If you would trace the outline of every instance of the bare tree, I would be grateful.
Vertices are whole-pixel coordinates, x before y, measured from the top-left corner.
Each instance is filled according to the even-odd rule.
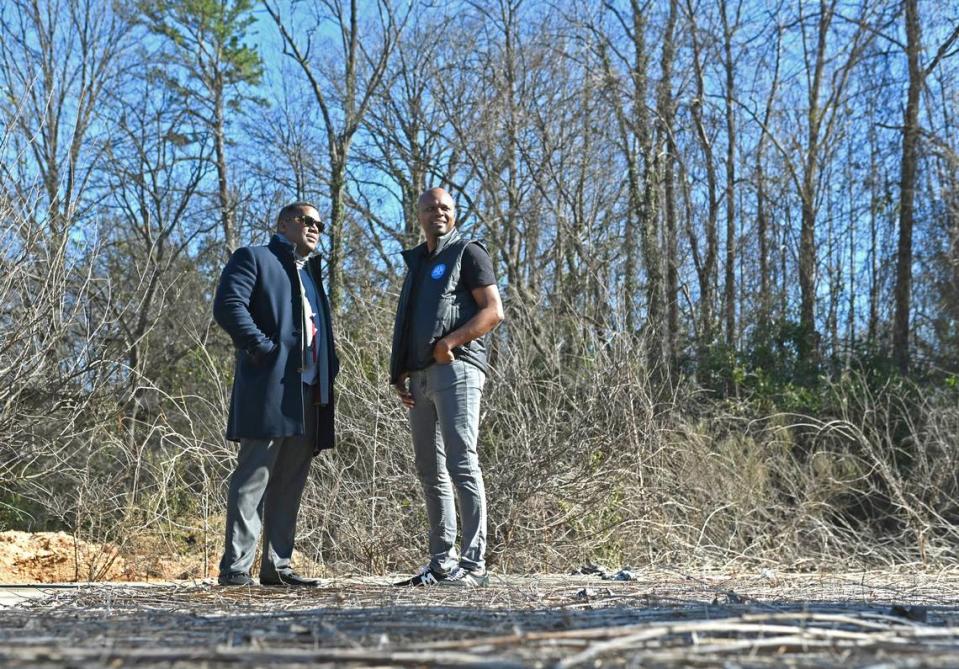
[[[926,103],[927,118],[932,116],[932,109],[939,110],[940,121],[938,131],[927,139],[932,145],[934,160],[936,179],[942,204],[942,214],[928,239],[933,242],[931,254],[933,258],[930,274],[933,282],[937,317],[932,318],[936,336],[932,346],[934,364],[949,367],[950,361],[959,358],[959,138],[957,134],[956,101],[959,97],[954,81],[942,76],[930,97],[936,104]],[[927,122],[930,128],[934,127],[931,117]]]
[[[896,259],[895,304],[895,318],[893,326],[893,357],[902,374],[906,374],[909,367],[909,331],[912,284],[914,210],[920,127],[919,120],[920,93],[929,75],[939,64],[959,38],[959,25],[947,36],[927,65],[923,66],[920,61],[923,53],[918,0],[904,0],[903,5],[907,42],[905,46],[909,75],[906,106],[903,115],[898,243]]]
[[[663,152],[663,165],[662,170],[666,276],[665,281],[667,351],[671,367],[675,366],[679,355],[679,274],[680,264],[678,244],[675,180],[675,164],[677,151],[674,126],[676,106],[672,91],[673,81],[673,69],[676,49],[675,33],[679,10],[679,0],[669,0],[667,17],[662,39],[661,74],[657,89],[656,109],[658,138],[657,142]]]
[[[498,0],[494,5],[470,1],[470,23],[476,31],[462,47],[460,59],[468,76],[453,76],[447,71],[440,81],[440,101],[446,123],[451,127],[450,139],[463,154],[465,173],[457,176],[456,187],[471,213],[478,218],[505,268],[506,280],[523,303],[534,304],[537,298],[529,291],[528,270],[523,255],[530,249],[535,249],[535,223],[522,214],[533,204],[523,196],[532,193],[532,180],[522,160],[521,134],[525,127],[532,77],[531,59],[543,56],[526,45],[521,22],[522,0]],[[534,227],[527,229],[524,219]]]
[[[798,275],[800,291],[800,355],[808,364],[817,365],[819,356],[819,338],[816,330],[817,248],[816,226],[822,181],[822,171],[825,158],[834,148],[853,70],[875,35],[870,26],[872,18],[868,4],[864,7],[851,35],[845,38],[841,47],[843,55],[836,66],[830,70],[826,68],[833,59],[830,49],[830,34],[837,15],[837,0],[820,0],[816,13],[806,16],[804,5],[800,4],[797,22],[802,38],[806,71],[807,85],[803,141],[797,145],[801,158],[799,167],[789,167],[796,184],[801,203],[801,227],[799,245]]]
[[[625,36],[627,50],[620,50],[616,45],[618,41],[608,35],[602,43],[602,55],[610,93],[609,102],[615,115],[619,148],[626,163],[628,202],[625,226],[624,305],[626,327],[631,332],[636,332],[635,299],[641,254],[646,277],[646,314],[645,329],[648,334],[650,362],[656,364],[663,363],[668,346],[665,341],[666,325],[665,320],[663,266],[657,195],[659,191],[661,162],[656,144],[656,135],[647,102],[649,57],[647,42],[647,13],[639,0],[631,1],[628,13],[621,12],[610,2],[606,7]],[[621,84],[617,70],[623,68],[625,85]]]
[[[119,224],[104,231],[107,242],[103,255],[110,275],[119,285],[103,303],[102,309],[112,313],[120,329],[128,363],[132,394],[136,392],[152,364],[173,365],[189,346],[186,342],[176,350],[168,347],[153,351],[152,360],[146,360],[147,338],[158,322],[167,317],[168,296],[183,271],[190,247],[215,229],[197,205],[201,186],[210,168],[211,142],[206,141],[205,127],[180,106],[174,95],[168,90],[151,91],[151,81],[140,81],[144,104],[131,108],[114,108],[115,139],[110,148],[105,187],[111,194],[111,208]]]
[[[215,554],[225,474],[235,449],[223,440],[234,351],[226,335],[210,324],[209,307],[227,246],[274,231],[276,206],[293,197],[315,200],[330,214],[321,247],[338,300],[337,343],[343,361],[338,456],[316,460],[301,516],[302,567],[391,571],[417,558],[408,538],[421,530],[418,484],[410,472],[406,415],[382,383],[397,281],[398,248],[417,242],[415,199],[429,185],[451,188],[464,234],[488,242],[511,316],[493,339],[482,451],[491,489],[490,550],[500,569],[561,568],[606,554],[647,557],[648,562],[812,559],[949,562],[958,533],[951,522],[959,497],[956,378],[959,361],[959,59],[952,58],[959,36],[951,4],[924,12],[916,0],[572,2],[552,0],[354,1],[252,0],[11,0],[0,4],[0,418],[0,524],[26,529],[55,526],[89,538],[162,543],[180,555]],[[894,343],[923,368],[898,376],[882,356],[894,324],[907,333]],[[822,367],[817,329],[826,337],[820,349],[842,365]]]
[[[388,193],[394,190],[403,214],[402,226],[398,229],[394,223],[380,220],[371,205],[354,201],[354,206],[362,206],[362,216],[375,223],[377,232],[391,237],[405,247],[415,246],[420,236],[416,206],[419,195],[432,183],[448,183],[457,168],[456,149],[447,142],[444,135],[445,125],[439,103],[433,98],[440,93],[433,87],[436,81],[447,74],[441,70],[452,44],[431,37],[454,29],[451,17],[441,16],[418,17],[399,40],[385,77],[385,84],[378,88],[364,123],[368,139],[365,146],[359,147],[358,157],[361,164],[375,171],[389,176],[390,184],[384,188]],[[385,190],[374,183],[365,182],[366,190],[373,188],[379,193]],[[371,197],[358,187],[357,200]]]
[[[118,61],[129,43],[132,22],[109,4],[90,0],[9,0],[0,9],[0,81],[3,89],[2,106],[8,131],[17,130],[17,139],[6,146],[14,151],[5,156],[0,169],[0,183],[10,199],[45,219],[45,224],[62,235],[79,215],[85,213],[84,198],[92,176],[99,166],[108,137],[97,131],[95,122],[99,105],[115,91],[123,64]],[[38,211],[31,207],[34,178],[38,179],[44,194],[44,207]],[[31,161],[26,169],[24,159]]]
[[[765,157],[765,149],[768,143],[768,133],[777,96],[780,80],[782,29],[777,25],[775,32],[775,49],[773,61],[772,77],[760,125],[759,137],[755,152],[755,161],[753,169],[756,192],[756,212],[758,247],[759,281],[759,323],[764,326],[768,324],[772,309],[770,255],[770,228]]]
[[[485,235],[504,270],[509,289],[507,299],[526,315],[514,312],[518,320],[535,330],[539,327],[533,310],[541,298],[533,289],[540,279],[540,248],[546,234],[543,216],[550,203],[537,186],[537,172],[544,158],[542,141],[551,146],[554,139],[537,132],[538,114],[536,99],[554,94],[551,61],[562,52],[543,38],[554,28],[550,11],[537,16],[541,29],[532,31],[525,27],[523,0],[501,0],[493,5],[469,2],[470,11],[462,14],[465,23],[456,58],[444,64],[437,97],[447,131],[446,141],[455,149],[459,163],[457,173],[450,177],[473,231]]]
[[[343,281],[345,201],[347,182],[347,172],[352,144],[378,88],[383,84],[389,60],[410,15],[410,11],[398,16],[388,0],[377,0],[375,6],[376,32],[362,38],[361,18],[365,18],[356,0],[323,0],[312,17],[312,25],[305,26],[291,17],[285,17],[278,3],[263,0],[263,5],[279,30],[284,46],[284,54],[297,63],[309,83],[314,99],[321,111],[326,138],[330,205],[329,230],[330,249],[328,265],[330,302],[334,310],[339,310],[342,301]],[[315,34],[328,24],[336,33],[342,71],[332,71],[324,66],[329,62],[318,50],[326,46],[313,41]]]
[[[736,144],[737,140],[736,123],[736,63],[733,53],[735,35],[739,27],[743,3],[737,2],[733,19],[729,15],[729,1],[723,0],[720,4],[720,13],[722,28],[723,67],[725,74],[724,96],[726,128],[726,179],[725,198],[726,220],[725,240],[726,244],[724,288],[725,344],[732,349],[736,343],[736,278],[735,273],[737,252],[736,207]]]
[[[229,0],[197,3],[186,0],[140,0],[139,5],[149,28],[166,39],[169,46],[168,62],[156,70],[181,97],[184,107],[213,134],[217,177],[217,199],[226,252],[231,254],[239,245],[235,216],[236,198],[229,176],[227,127],[229,114],[237,112],[245,101],[257,101],[248,88],[259,83],[262,75],[262,62],[256,50],[243,42],[248,28],[255,20],[252,14],[253,0]]]
[[[317,129],[323,123],[314,104],[304,104],[304,99],[310,100],[312,93],[307,84],[298,78],[298,65],[286,61],[278,70],[274,78],[282,83],[271,106],[262,108],[259,113],[246,119],[243,125],[244,134],[249,136],[253,150],[244,151],[237,156],[249,176],[259,185],[261,197],[259,203],[265,210],[262,222],[268,229],[274,226],[277,207],[287,203],[291,196],[297,200],[312,200],[322,192],[322,176],[325,172],[323,153],[317,150],[325,141]]]
[[[693,222],[691,217],[687,216],[687,231],[699,284],[699,316],[697,326],[697,337],[698,357],[705,364],[706,354],[713,341],[714,318],[713,314],[718,250],[718,238],[717,227],[719,203],[717,178],[714,151],[714,139],[708,131],[704,111],[707,96],[706,91],[705,56],[702,37],[697,18],[700,12],[691,0],[686,0],[685,6],[691,47],[695,94],[689,106],[696,135],[702,155],[702,168],[705,172],[707,189],[706,200],[707,212],[705,222],[705,249],[701,249],[698,236],[692,228]]]

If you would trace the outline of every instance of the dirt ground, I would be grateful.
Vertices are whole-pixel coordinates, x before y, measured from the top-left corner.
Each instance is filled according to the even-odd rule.
[[[15,531],[0,532],[0,584],[27,584],[99,581],[141,581],[182,579],[202,575],[204,567],[201,555],[182,556],[170,555],[159,557],[154,554],[121,553],[118,548],[109,544],[89,543],[63,532],[47,532],[31,533]]]
[[[200,579],[217,575],[217,564],[221,548],[219,544],[209,546],[205,559],[202,546],[194,546],[186,554],[178,554],[168,546],[151,537],[137,537],[123,550],[114,545],[91,543],[62,532],[38,532],[2,531],[0,535],[0,585],[23,585],[99,581],[110,582],[146,582]],[[324,575],[326,570],[295,550],[293,557],[300,570],[311,575]]]
[[[120,579],[126,567],[125,561],[113,547],[90,544],[62,532],[29,533],[14,531],[0,532],[0,583],[49,583],[80,580],[94,580],[101,577]]]
[[[904,569],[835,574],[789,574],[768,570],[719,573],[676,570],[638,570],[629,581],[601,580],[598,576],[494,575],[490,587],[466,591],[446,587],[394,588],[387,578],[347,577],[325,580],[317,589],[286,589],[255,586],[224,589],[205,581],[161,586],[98,584],[48,590],[48,596],[0,609],[0,667],[98,666],[181,667],[431,666],[548,667],[601,666],[684,667],[954,667],[959,666],[959,571],[932,573]]]

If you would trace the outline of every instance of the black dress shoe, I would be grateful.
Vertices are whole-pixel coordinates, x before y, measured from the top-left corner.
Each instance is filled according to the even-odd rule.
[[[264,586],[278,586],[301,587],[318,587],[320,580],[302,577],[292,571],[285,571],[274,574],[272,577],[260,576],[260,584]]]
[[[235,586],[254,585],[255,581],[245,572],[227,572],[229,573],[219,575],[218,580],[219,585],[226,586]]]

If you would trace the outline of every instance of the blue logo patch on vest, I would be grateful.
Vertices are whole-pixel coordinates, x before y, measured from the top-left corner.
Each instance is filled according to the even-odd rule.
[[[440,263],[433,268],[431,272],[431,276],[435,281],[443,277],[447,268],[444,263]]]

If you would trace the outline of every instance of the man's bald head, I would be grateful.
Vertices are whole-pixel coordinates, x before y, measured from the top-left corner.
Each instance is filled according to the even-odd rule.
[[[449,193],[445,189],[438,187],[432,188],[425,191],[419,196],[418,202],[418,206],[427,201],[431,201],[435,199],[440,199],[445,200],[455,207],[453,200]]]
[[[436,245],[436,239],[449,233],[455,226],[455,204],[449,193],[441,188],[432,188],[423,192],[418,199],[417,211],[418,221],[425,234],[429,248],[434,249]]]

